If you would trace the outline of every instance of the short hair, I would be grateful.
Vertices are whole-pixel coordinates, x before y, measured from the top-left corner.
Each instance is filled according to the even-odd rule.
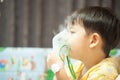
[[[100,7],[96,6],[92,7],[88,7],[81,9],[80,9],[76,11],[70,16],[67,18],[66,23],[66,24],[70,24],[69,23],[73,25],[77,23],[81,24],[81,21],[85,29],[88,34],[93,32],[97,32],[102,38],[103,44],[102,48],[106,55],[107,58],[109,55],[110,50],[116,47],[120,40],[120,26],[119,19],[114,15],[112,11],[111,11],[107,8]]]

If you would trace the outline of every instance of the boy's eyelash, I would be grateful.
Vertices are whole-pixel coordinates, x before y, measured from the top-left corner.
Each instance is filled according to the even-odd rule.
[[[70,31],[70,33],[76,33],[74,31]]]
[[[70,29],[68,29],[66,30],[70,33],[74,33],[76,32]]]

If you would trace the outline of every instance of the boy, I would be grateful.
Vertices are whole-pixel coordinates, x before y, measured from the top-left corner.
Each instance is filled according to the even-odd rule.
[[[68,42],[70,45],[71,49],[70,53],[70,57],[76,59],[80,60],[82,62],[77,63],[77,66],[75,63],[73,66],[76,76],[76,80],[115,80],[118,75],[118,64],[114,58],[109,57],[109,53],[111,49],[115,48],[118,43],[119,43],[120,39],[120,25],[119,21],[108,9],[100,7],[89,7],[79,10],[78,10],[75,12],[70,16],[68,18],[66,22],[67,27],[69,34]],[[61,60],[57,55],[53,54],[49,54],[48,56],[47,63],[49,67],[56,66],[55,75],[56,73],[57,80],[73,80],[73,79],[70,73],[69,69],[63,66],[63,62]]]

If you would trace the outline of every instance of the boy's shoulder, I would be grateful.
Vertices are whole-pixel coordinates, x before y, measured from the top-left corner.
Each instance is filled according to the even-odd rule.
[[[91,80],[91,79],[98,80],[98,78],[104,80],[109,80],[107,79],[111,80],[115,80],[115,79],[118,75],[118,63],[117,63],[115,58],[111,57],[112,58],[107,58],[102,61],[98,64],[91,68],[91,70],[89,72],[89,77],[87,77]]]

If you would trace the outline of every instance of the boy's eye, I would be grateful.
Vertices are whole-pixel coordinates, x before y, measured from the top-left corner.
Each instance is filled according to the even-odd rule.
[[[71,34],[74,34],[76,32],[74,31],[70,31]]]
[[[67,28],[69,29],[67,29],[70,34],[74,34],[75,32],[75,30],[73,29]]]

